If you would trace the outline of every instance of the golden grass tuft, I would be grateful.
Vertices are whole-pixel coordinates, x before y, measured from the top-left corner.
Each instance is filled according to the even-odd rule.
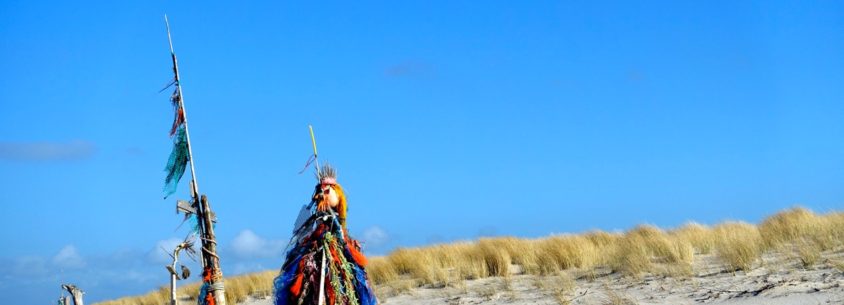
[[[795,246],[796,255],[799,261],[804,268],[808,268],[816,264],[821,258],[821,250],[819,245],[810,241],[806,240],[802,240],[797,242]]]
[[[688,241],[666,233],[660,229],[649,225],[640,225],[628,231],[616,244],[610,265],[614,270],[629,276],[638,276],[643,273],[658,271],[655,267],[659,264],[664,266],[663,270],[670,270],[670,274],[690,274],[694,255],[692,244]]]
[[[254,273],[236,276],[226,280],[225,284],[226,290],[226,298],[229,304],[236,304],[245,301],[249,296],[256,297],[264,297],[272,295],[273,283],[273,279],[278,275],[278,271],[264,271],[262,272]]]
[[[686,241],[692,245],[697,254],[709,254],[714,247],[715,239],[711,228],[694,222],[690,222],[677,229],[671,231],[670,235],[677,239]]]
[[[776,249],[786,253],[791,252],[804,267],[808,268],[817,263],[821,256],[821,252],[844,246],[844,213],[838,212],[829,213],[825,215],[819,215],[810,210],[800,207],[795,207],[773,215],[767,218],[758,226],[764,245],[768,249]]]
[[[575,268],[589,269],[595,266],[599,260],[599,254],[595,245],[587,237],[576,235],[562,235],[551,237],[537,241],[537,256],[541,258],[539,261],[544,265],[540,269],[540,274],[554,274],[558,271]]]
[[[169,286],[165,286],[160,288],[145,295],[140,296],[126,297],[114,300],[98,303],[95,305],[150,305],[169,304],[170,298]]]
[[[501,239],[481,239],[477,245],[479,251],[480,251],[482,260],[485,262],[487,268],[486,273],[489,276],[501,276],[508,277],[510,274],[511,257],[506,246],[502,247],[502,243],[506,245],[509,241]]]
[[[759,226],[759,230],[764,241],[767,247],[775,247],[801,238],[812,234],[813,228],[817,223],[817,218],[815,214],[809,210],[801,207],[796,207],[767,217]]]
[[[276,270],[259,272],[231,277],[225,279],[226,295],[227,303],[234,304],[245,301],[249,295],[258,297],[270,295],[272,292],[273,279],[277,274]],[[164,286],[145,295],[139,296],[122,298],[115,300],[98,303],[96,305],[154,305],[169,304],[170,300],[170,293],[169,286]],[[195,302],[199,291],[200,283],[192,283],[178,287],[177,296],[189,296],[191,301]]]
[[[763,239],[758,229],[754,226],[750,224],[742,222],[726,222],[715,227],[714,232],[716,239],[715,246],[715,250],[718,256],[725,265],[731,270],[750,270],[754,263],[761,258],[764,244]]]
[[[810,210],[800,207],[797,207],[775,214],[767,218],[758,226],[765,243],[769,247],[776,247],[786,245],[792,245],[796,242],[807,242],[815,244],[822,250],[829,250],[844,245],[844,213],[840,212],[834,212],[823,215],[818,215]]]
[[[372,281],[377,284],[381,284],[393,281],[398,279],[398,273],[394,264],[390,263],[387,257],[374,257],[369,259],[369,263],[367,267],[367,271]]]

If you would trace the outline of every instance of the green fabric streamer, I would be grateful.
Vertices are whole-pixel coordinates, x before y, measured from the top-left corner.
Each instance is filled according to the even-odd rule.
[[[186,169],[190,156],[189,156],[186,132],[184,125],[180,125],[173,139],[174,143],[165,171],[167,174],[164,187],[165,199],[176,191],[176,188]]]
[[[335,289],[335,294],[338,298],[341,297],[348,300],[349,304],[359,304],[354,288],[353,277],[350,264],[342,254],[339,254],[337,258],[339,261],[339,265],[332,260],[329,260],[330,264],[329,265],[332,276],[331,277],[331,281],[332,285]],[[342,253],[338,240],[331,232],[325,233],[324,249],[329,249],[333,248],[337,253]],[[327,251],[329,255],[333,252]]]

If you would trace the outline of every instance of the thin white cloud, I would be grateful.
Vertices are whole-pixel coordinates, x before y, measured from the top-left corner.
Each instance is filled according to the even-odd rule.
[[[48,274],[49,270],[47,265],[48,263],[44,258],[36,256],[24,256],[15,259],[12,263],[10,268],[13,274],[17,276],[28,276],[33,277],[42,276]]]
[[[75,140],[68,142],[0,142],[0,159],[16,161],[62,161],[79,160],[89,158],[95,153],[96,149],[95,145],[91,141]]]
[[[77,248],[72,245],[67,245],[58,252],[52,259],[52,263],[60,268],[67,269],[82,268],[86,266],[86,262],[78,252]]]
[[[383,229],[378,226],[372,226],[363,231],[362,240],[367,247],[378,248],[385,245],[390,241],[390,237],[388,233]]]
[[[157,242],[154,248],[148,253],[147,257],[151,262],[160,263],[169,263],[173,260],[168,254],[173,251],[174,248],[184,240],[177,238],[173,237],[165,240],[161,240]],[[181,261],[181,254],[180,259]]]
[[[59,284],[71,283],[93,294],[86,296],[86,300],[95,302],[130,295],[142,294],[155,289],[169,280],[169,275],[164,266],[170,262],[169,257],[158,246],[173,247],[181,241],[178,237],[157,242],[153,251],[126,249],[103,255],[88,255],[73,244],[63,247],[53,254],[44,256],[23,256],[11,258],[0,258],[0,295],[4,296],[4,300],[28,300],[10,303],[33,304],[51,302],[55,303],[55,297],[60,290]],[[180,263],[188,266],[194,273],[190,281],[198,280],[201,273],[197,263],[184,256],[180,256]],[[55,291],[57,294],[46,296],[45,291]]]
[[[283,250],[284,244],[282,241],[267,240],[259,236],[252,231],[247,229],[240,232],[232,242],[232,250],[237,257],[242,258],[264,258],[276,256],[279,256]]]

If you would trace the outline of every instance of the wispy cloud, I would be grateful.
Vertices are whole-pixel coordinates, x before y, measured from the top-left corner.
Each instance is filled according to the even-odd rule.
[[[149,251],[147,255],[147,259],[151,262],[158,263],[167,263],[171,262],[171,257],[167,254],[171,251],[184,240],[177,238],[173,237],[168,239],[158,241],[154,247],[154,248]]]
[[[171,259],[161,248],[171,250],[184,239],[175,237],[156,241],[146,249],[134,248],[117,250],[112,253],[90,254],[73,244],[64,246],[47,255],[6,258],[0,257],[0,295],[16,304],[42,304],[55,301],[54,296],[45,294],[49,291],[60,292],[59,285],[63,283],[74,283],[90,294],[86,296],[86,301],[96,302],[123,296],[142,294],[168,283],[169,276],[164,266],[170,263]],[[224,242],[234,247],[222,247],[217,254],[226,258],[222,263],[224,272],[230,275],[278,268],[284,260],[282,252],[287,243],[262,237],[249,230],[244,230],[231,242]],[[184,264],[193,271],[192,279],[184,282],[197,281],[201,276],[201,263],[180,255],[179,265]]]
[[[364,230],[363,234],[361,239],[367,247],[375,248],[376,249],[381,247],[387,244],[390,240],[390,236],[385,230],[378,226],[373,226]]]
[[[232,242],[232,250],[237,257],[244,258],[263,258],[279,256],[284,249],[285,243],[282,241],[268,240],[259,236],[250,230],[242,230],[235,238]]]
[[[58,252],[52,259],[52,263],[57,266],[63,269],[71,269],[82,268],[86,266],[86,262],[78,252],[77,248],[72,245],[67,245]]]
[[[37,277],[46,275],[51,270],[48,267],[48,262],[44,258],[36,256],[22,256],[24,257],[19,257],[8,263],[11,265],[5,269],[9,269],[14,276],[26,276]],[[25,277],[23,280],[27,280]]]
[[[0,142],[0,159],[16,161],[68,161],[85,159],[90,157],[95,153],[96,148],[93,142],[81,140],[75,140],[68,142]]]

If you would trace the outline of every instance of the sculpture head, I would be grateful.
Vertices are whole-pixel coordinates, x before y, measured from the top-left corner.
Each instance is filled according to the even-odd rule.
[[[341,223],[345,228],[346,209],[346,198],[342,187],[337,182],[336,170],[326,163],[322,168],[317,177],[319,181],[315,188],[313,199],[317,204],[317,211],[326,212],[330,209],[332,209],[336,212]]]

